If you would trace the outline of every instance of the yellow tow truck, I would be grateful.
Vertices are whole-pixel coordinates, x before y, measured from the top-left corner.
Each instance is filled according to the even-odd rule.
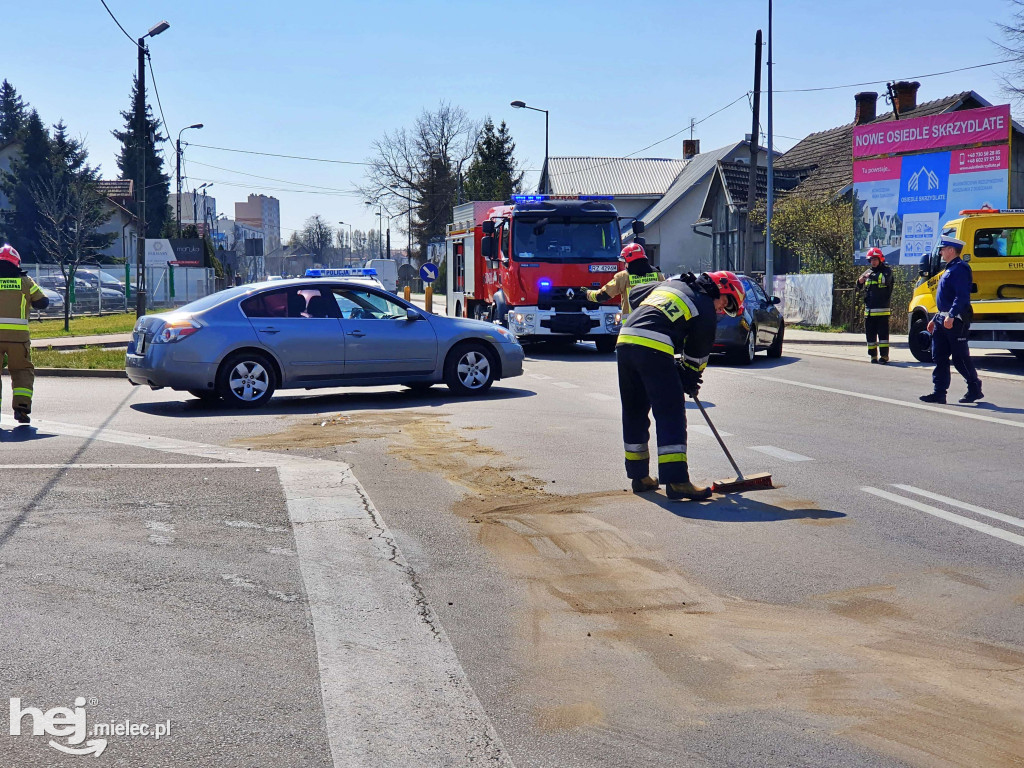
[[[1008,349],[1020,360],[1024,361],[1024,209],[1003,210],[980,209],[960,211],[960,217],[944,224],[942,234],[965,241],[962,257],[970,265],[973,275],[971,302],[973,314],[968,337],[970,347],[977,349]],[[940,276],[945,267],[936,248],[921,264],[920,276],[909,305],[909,347],[915,358],[922,362],[931,362],[931,350],[922,336],[930,317],[936,313],[936,292]]]

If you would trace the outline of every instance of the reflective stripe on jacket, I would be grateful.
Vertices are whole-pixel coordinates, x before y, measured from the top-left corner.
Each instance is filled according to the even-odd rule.
[[[642,285],[633,289],[632,302],[636,308],[624,321],[619,333],[618,344],[630,344],[642,346],[670,355],[681,353],[685,365],[701,372],[706,366],[714,342],[717,320],[714,302],[708,295],[679,279],[671,279],[663,282]]]
[[[0,277],[0,341],[24,342],[30,340],[28,320],[30,306],[33,299],[39,299],[44,295],[38,285],[28,276]]]
[[[626,269],[615,274],[613,278],[599,290],[587,290],[587,297],[588,301],[599,303],[618,296],[621,296],[621,312],[624,319],[635,308],[630,300],[630,290],[636,286],[664,280],[664,276],[659,272],[653,272],[643,275],[630,274]]]

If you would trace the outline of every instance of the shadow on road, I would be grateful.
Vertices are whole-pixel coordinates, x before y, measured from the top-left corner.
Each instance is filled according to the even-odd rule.
[[[985,401],[977,402],[972,405],[968,404],[963,404],[952,402],[950,404],[961,408],[979,410],[1003,414],[1024,414],[1024,409],[1011,407],[1001,406]]]
[[[821,520],[826,521],[846,518],[845,514],[837,511],[812,508],[791,509],[737,494],[713,496],[711,500],[705,502],[673,501],[662,495],[647,494],[644,498],[660,506],[675,515],[683,518],[718,522],[751,523],[776,522],[790,520]]]
[[[40,433],[36,428],[29,425],[22,425],[9,430],[4,430],[0,429],[0,442],[9,443],[27,442],[49,438],[58,436],[51,433]]]
[[[589,343],[580,342],[573,344],[565,342],[530,342],[525,346],[526,360],[539,360],[561,362],[572,362],[582,360],[605,361],[616,362],[614,353],[605,354],[597,352],[595,346]],[[783,356],[779,358],[769,359],[763,352],[759,352],[752,364],[748,365],[733,362],[724,354],[712,354],[708,363],[715,365],[740,368],[775,368],[799,362],[799,358]]]
[[[537,394],[531,390],[494,386],[486,395],[462,397],[453,394],[441,385],[425,391],[402,389],[371,392],[364,391],[309,395],[275,395],[268,405],[253,411],[226,406],[222,401],[207,401],[191,398],[183,393],[181,401],[135,403],[130,406],[133,410],[150,415],[177,418],[195,418],[243,415],[249,413],[256,415],[309,415],[332,411],[352,412],[366,410],[390,410],[408,408],[441,407],[452,403],[468,401],[499,401],[532,397]]]

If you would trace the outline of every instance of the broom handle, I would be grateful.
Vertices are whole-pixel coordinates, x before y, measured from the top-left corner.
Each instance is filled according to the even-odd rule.
[[[744,480],[743,475],[707,413],[699,399],[694,394],[693,399],[695,401],[708,425],[734,469],[739,480]]]

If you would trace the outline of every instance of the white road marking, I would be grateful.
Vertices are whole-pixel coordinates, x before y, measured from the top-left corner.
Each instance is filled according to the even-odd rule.
[[[966,409],[956,408],[947,408],[921,403],[917,403],[874,395],[818,385],[758,374],[730,370],[723,368],[718,370],[728,375],[746,376],[772,382],[841,395],[914,409],[928,411],[948,416],[970,419],[1024,429],[1024,421],[1015,421],[979,414]]]
[[[69,469],[79,470],[96,469],[214,469],[220,468],[231,469],[250,469],[254,466],[250,464],[245,465],[222,463],[217,464],[209,463],[159,463],[137,464],[106,463],[108,464],[30,464],[4,465],[4,470],[11,470],[15,469],[28,470]],[[272,468],[276,465],[268,464],[260,465],[267,468]]]
[[[564,382],[558,381],[560,382],[554,382],[553,386],[565,389],[570,389],[579,388],[578,385],[573,384],[568,382]]]
[[[531,377],[538,380],[548,380],[553,377],[547,375],[536,373],[532,373],[527,375]]]
[[[693,424],[687,426],[688,432],[698,433],[713,438],[714,434],[710,428],[703,424]],[[719,436],[723,437],[730,437],[734,434],[719,429],[718,432]]]
[[[590,392],[586,394],[589,397],[601,401],[617,401],[619,398],[609,395],[602,393]]]
[[[790,462],[814,461],[813,458],[796,453],[775,446],[768,445],[764,446],[750,446],[749,449]]]
[[[1019,518],[993,511],[924,490],[907,485],[893,484],[893,486],[907,492],[913,493],[955,507],[983,516],[998,520],[1011,525],[1024,528],[1024,519]]]
[[[906,498],[886,491],[870,487],[862,487],[861,490],[865,492],[934,516],[939,518],[1001,539],[1014,544],[1024,547],[1024,536],[1009,532],[941,509],[915,500]]]

